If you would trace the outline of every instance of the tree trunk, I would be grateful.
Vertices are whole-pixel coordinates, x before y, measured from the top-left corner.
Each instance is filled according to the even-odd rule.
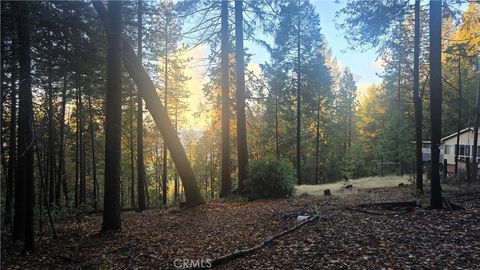
[[[19,49],[18,53],[19,65],[19,76],[20,80],[19,87],[19,113],[17,170],[16,175],[14,232],[13,237],[15,239],[25,238],[25,251],[32,251],[34,247],[34,203],[35,197],[33,167],[33,134],[32,130],[33,120],[33,107],[32,103],[30,53],[30,25],[29,20],[30,14],[28,2],[16,2],[16,15],[18,34]]]
[[[174,198],[176,204],[178,202],[179,190],[178,174],[177,170],[175,170],[174,179]],[[175,121],[174,126],[176,134],[178,135],[178,101],[177,104],[175,106]],[[175,89],[175,96],[178,97],[178,94],[176,86]]]
[[[79,108],[79,116],[78,114],[79,122],[79,158],[80,156],[79,162],[80,182],[79,199],[79,203],[83,205],[86,201],[86,187],[85,164],[85,150],[83,124],[83,101],[81,87],[78,88]]]
[[[2,57],[0,59],[0,65],[3,69],[0,69],[0,127],[2,127],[5,120],[4,117],[4,107],[6,106],[7,92],[7,87],[6,83],[7,77],[5,76],[6,70],[4,70],[6,59],[5,60],[6,50],[5,35],[1,35],[0,38],[1,45],[0,46],[0,53]],[[2,175],[8,175],[8,168],[5,149],[7,146],[2,132],[0,132],[0,155],[1,161],[0,168]],[[11,55],[11,78],[13,77],[15,57],[13,52]],[[8,178],[7,176],[6,181],[6,188],[8,189]],[[4,224],[6,225],[8,224],[8,220],[4,219]],[[7,189],[6,196],[6,201],[8,198],[8,191]],[[13,45],[17,43],[12,40]],[[12,46],[12,53],[14,50]]]
[[[246,129],[245,102],[245,78],[244,71],[245,67],[244,58],[243,33],[243,1],[235,1],[235,29],[236,47],[235,45],[236,53],[236,94],[237,116],[237,143],[238,165],[238,189],[241,195],[244,191],[244,183],[248,177],[248,147]]]
[[[61,189],[62,181],[64,177],[64,137],[65,121],[66,99],[66,75],[63,78],[63,85],[61,101],[61,109],[59,123],[60,127],[59,134],[59,141],[58,154],[59,164],[57,174],[55,196],[55,202],[58,208],[61,206]],[[68,206],[68,200],[65,196],[66,203]]]
[[[319,184],[319,155],[320,153],[319,148],[320,128],[320,112],[321,100],[319,96],[318,99],[317,115],[316,124],[316,135],[315,139],[316,143],[315,160],[315,183],[318,184]]]
[[[221,4],[221,76],[222,98],[222,163],[221,188],[220,197],[228,196],[231,192],[230,158],[230,119],[229,96],[229,65],[228,61],[229,41],[228,18],[228,1],[222,1]]]
[[[168,194],[167,192],[168,190],[167,185],[168,187],[167,180],[167,155],[166,146],[164,142],[163,146],[162,165],[162,205],[167,205],[168,200],[167,199]]]
[[[456,176],[458,173],[458,164],[459,146],[460,142],[461,122],[461,117],[462,95],[462,90],[461,69],[461,58],[459,55],[458,60],[458,85],[459,97],[457,125],[457,135],[455,149],[455,165],[454,172]]]
[[[11,226],[12,222],[11,217],[11,209],[13,193],[13,187],[15,175],[16,159],[16,142],[17,114],[16,116],[17,108],[17,100],[16,79],[17,81],[16,60],[14,53],[12,64],[11,77],[11,106],[10,113],[11,111],[10,126],[10,133],[8,151],[9,160],[8,161],[8,171],[6,183],[5,213],[5,223]],[[12,51],[15,53],[15,50]]]
[[[79,195],[80,193],[79,188],[81,180],[80,175],[80,171],[81,167],[80,158],[79,159],[81,149],[80,140],[80,105],[79,100],[80,102],[79,94],[80,96],[79,83],[79,79],[78,68],[75,72],[75,77],[76,99],[76,141],[75,146],[76,144],[75,151],[75,207],[76,209],[79,205],[80,201]],[[78,60],[76,60],[77,64],[78,66]]]
[[[64,84],[62,94],[62,108],[60,128],[60,145],[59,168],[59,181],[61,181],[66,205],[67,207],[69,204],[68,187],[67,183],[65,165],[65,150],[66,144],[65,131],[65,115],[67,99],[66,77],[64,77]]]
[[[474,138],[472,154],[472,180],[477,180],[478,167],[477,163],[478,155],[478,135],[480,120],[480,75],[478,79],[477,92],[476,104],[475,113],[474,134]]]
[[[279,143],[278,120],[278,88],[275,88],[275,154],[277,161],[280,157],[279,147]]]
[[[397,88],[397,105],[398,113],[400,113],[402,109],[401,108],[401,63],[399,58],[398,63],[398,69]],[[400,146],[398,134],[398,132],[396,132],[395,137],[396,135],[395,144],[397,161],[398,163],[400,168],[399,172],[400,176],[403,176],[402,165],[402,160],[400,156],[401,151]]]
[[[61,110],[59,124],[60,125],[59,136],[59,150],[58,154],[59,162],[59,167],[57,173],[56,198],[56,203],[59,208],[61,205],[61,190],[63,187],[63,191],[65,200],[65,204],[67,207],[69,203],[68,190],[65,172],[65,146],[66,142],[65,133],[65,118],[67,99],[67,74],[64,70],[62,91]],[[65,52],[68,52],[68,40],[69,39],[65,38],[64,43],[64,48]],[[64,16],[65,18],[69,16],[69,12],[68,9],[64,9]],[[66,65],[68,61],[66,59],[64,63]]]
[[[415,127],[416,149],[415,147],[416,155],[416,188],[418,193],[423,194],[423,169],[422,146],[422,103],[421,99],[419,95],[419,69],[420,47],[420,0],[415,0],[415,20],[414,55],[414,72],[413,76],[414,90],[413,96],[414,100]]]
[[[48,182],[49,178],[48,161],[48,129],[47,127],[47,132],[42,132],[42,150],[43,162],[42,166],[43,166],[41,171],[44,171],[43,175],[45,184],[46,191],[44,195],[44,203],[46,207],[49,203],[49,197],[48,192],[50,187]],[[41,125],[49,127],[48,126],[48,118],[46,124],[45,122],[45,118],[43,124]],[[33,129],[34,135],[35,133],[35,129]]]
[[[30,125],[31,116],[28,112],[28,98],[31,93],[30,84],[30,74],[25,74],[25,69],[29,70],[29,52],[25,52],[25,45],[29,50],[29,27],[21,21],[26,17],[28,18],[28,14],[22,14],[28,12],[27,3],[15,2],[16,21],[19,46],[17,55],[19,59],[19,100],[19,119],[17,149],[18,154],[16,163],[14,198],[14,215],[12,236],[13,240],[23,240],[25,237],[25,210],[26,206],[25,202],[26,182],[26,172],[22,169],[26,166],[25,155],[25,150],[29,144],[28,133]]]
[[[348,129],[346,149],[350,150],[351,149],[352,137],[352,128],[353,130],[352,123],[352,116],[353,118],[352,108],[354,100],[354,99],[352,95],[354,94],[350,93],[350,98],[348,98],[352,101],[352,105],[348,107]]]
[[[207,151],[205,154],[205,174],[204,181],[205,193],[205,197],[208,197],[208,191],[209,169],[210,164],[209,159],[209,155]]]
[[[161,184],[160,183],[160,156],[158,147],[155,144],[155,159],[154,163],[155,173],[155,192],[157,204],[159,207],[160,205],[162,195],[160,189]]]
[[[146,210],[145,193],[145,173],[143,151],[143,104],[141,96],[137,93],[137,158],[137,183],[138,205],[138,209],[140,212]],[[143,55],[142,50],[143,32],[142,17],[142,1],[138,1],[138,38],[138,44],[137,53],[140,63],[142,60]]]
[[[168,110],[168,44],[169,40],[168,39],[168,25],[169,23],[167,10],[166,8],[165,21],[165,53],[164,58],[165,56],[164,84],[165,82],[164,89],[164,98],[165,108],[168,116],[169,111]],[[163,145],[163,158],[162,181],[162,190],[163,194],[162,199],[162,204],[166,206],[168,201],[167,194],[167,180],[168,172],[167,147],[165,142]]]
[[[92,100],[91,95],[88,96],[89,116],[89,125],[91,144],[92,163],[93,185],[93,205],[95,210],[97,209],[98,205],[97,199],[98,195],[98,184],[97,177],[96,164],[96,160],[95,156],[96,154],[95,149],[95,145],[94,140],[95,142],[93,119],[93,115]]]
[[[134,106],[133,97],[133,89],[130,89],[130,120],[130,139],[130,170],[131,174],[130,176],[131,180],[130,187],[130,198],[131,208],[135,208],[135,183],[134,162],[135,164],[134,157],[134,149],[133,128],[133,115],[135,110]]]
[[[441,60],[441,40],[442,18],[442,1],[432,0],[430,2],[430,16],[429,20],[430,28],[430,102],[431,124],[431,141],[432,139],[431,150],[432,158],[431,173],[432,177],[431,182],[431,190],[430,207],[433,209],[442,209],[442,200],[440,179],[439,166],[441,131],[441,105],[442,101]]]
[[[301,29],[300,31],[301,24],[301,20],[300,3],[298,3],[297,30],[297,79],[296,102],[296,169],[298,185],[302,184],[301,159],[301,69],[301,39],[300,41],[301,35]]]
[[[120,183],[119,181],[120,185],[120,212],[125,208],[124,206],[125,200],[124,202],[125,198],[124,189],[125,185],[124,187],[124,181],[123,183],[122,179],[120,175]]]
[[[122,86],[122,16],[121,12],[122,6],[122,1],[108,1],[108,19],[109,25],[107,59],[107,78],[106,101],[105,136],[105,156],[104,205],[102,231],[117,230],[121,229],[120,208],[120,166],[121,144],[121,124]]]
[[[214,177],[215,179],[214,170],[214,155],[213,146],[210,150],[210,186],[210,199],[214,199]]]
[[[54,129],[53,106],[53,100],[52,71],[50,65],[48,68],[48,93],[47,97],[48,103],[48,138],[47,161],[48,168],[49,198],[49,204],[55,203],[55,174],[54,170],[55,168],[55,146]]]
[[[136,83],[140,94],[145,102],[147,108],[150,112],[169,149],[170,153],[178,171],[185,190],[186,200],[185,207],[193,207],[205,203],[203,196],[202,196],[191,167],[179,138],[176,133],[166,111],[157,94],[155,86],[147,73],[127,40],[123,38],[123,59],[126,70]],[[94,6],[106,26],[106,9],[100,1],[93,1]]]
[[[79,192],[79,140],[78,133],[79,135],[78,125],[79,127],[78,120],[78,113],[79,115],[78,108],[78,96],[76,105],[77,110],[76,111],[77,116],[76,117],[76,124],[75,143],[75,179],[74,200],[75,200],[74,204],[75,208],[77,208],[79,203],[79,196],[78,198]]]

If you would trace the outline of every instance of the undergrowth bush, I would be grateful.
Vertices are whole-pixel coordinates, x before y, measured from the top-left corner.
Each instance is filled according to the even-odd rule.
[[[260,160],[251,162],[250,171],[250,178],[246,181],[245,186],[246,195],[251,199],[268,198],[284,198],[293,195],[295,184],[295,170],[291,163],[281,160]]]

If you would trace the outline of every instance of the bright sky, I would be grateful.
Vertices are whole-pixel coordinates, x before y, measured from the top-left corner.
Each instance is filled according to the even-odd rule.
[[[378,83],[382,80],[376,74],[382,70],[381,61],[377,61],[377,52],[373,49],[365,52],[349,50],[347,41],[344,37],[342,31],[336,29],[335,24],[336,12],[345,5],[344,1],[337,3],[333,0],[312,0],[311,2],[315,7],[320,16],[321,30],[325,37],[333,54],[337,59],[341,69],[348,66],[354,75],[359,91],[363,92],[366,88],[374,83]],[[204,127],[206,123],[204,117],[200,119],[194,119],[193,114],[199,111],[201,101],[203,98],[202,85],[207,82],[208,78],[205,74],[205,66],[199,65],[208,55],[209,51],[207,45],[201,45],[188,52],[187,57],[193,57],[190,69],[187,70],[187,75],[192,77],[187,86],[191,91],[190,103],[192,107],[192,116],[188,117],[192,125],[199,128]],[[258,65],[266,62],[269,58],[267,51],[263,48],[246,40],[245,45],[248,49],[249,53],[254,53],[248,68],[257,71],[259,70]]]

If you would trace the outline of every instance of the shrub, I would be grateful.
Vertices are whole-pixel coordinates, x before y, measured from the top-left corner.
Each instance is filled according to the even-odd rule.
[[[250,178],[246,181],[245,186],[246,195],[251,199],[266,198],[284,198],[293,195],[295,184],[295,171],[291,163],[281,160],[260,160],[252,162],[250,169]]]

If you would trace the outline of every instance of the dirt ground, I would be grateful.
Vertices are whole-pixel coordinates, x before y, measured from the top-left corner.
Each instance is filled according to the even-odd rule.
[[[55,224],[59,237],[53,237],[47,232],[38,239],[36,253],[22,256],[20,246],[8,241],[8,235],[2,233],[2,269],[179,269],[201,263],[207,268],[211,260],[240,249],[249,248],[272,236],[297,224],[296,217],[301,214],[312,216],[316,207],[320,217],[297,230],[278,239],[261,249],[220,265],[218,269],[408,269],[475,269],[480,263],[480,190],[478,186],[444,188],[444,196],[466,209],[457,211],[428,210],[428,193],[420,202],[423,207],[387,209],[375,207],[359,207],[363,203],[413,200],[413,186],[407,185],[402,187],[338,189],[330,196],[303,196],[279,200],[265,200],[249,202],[232,199],[212,201],[205,205],[190,210],[166,209],[154,209],[141,213],[130,212],[122,214],[122,231],[115,234],[98,234],[101,224],[101,216],[91,216],[74,223]]]

